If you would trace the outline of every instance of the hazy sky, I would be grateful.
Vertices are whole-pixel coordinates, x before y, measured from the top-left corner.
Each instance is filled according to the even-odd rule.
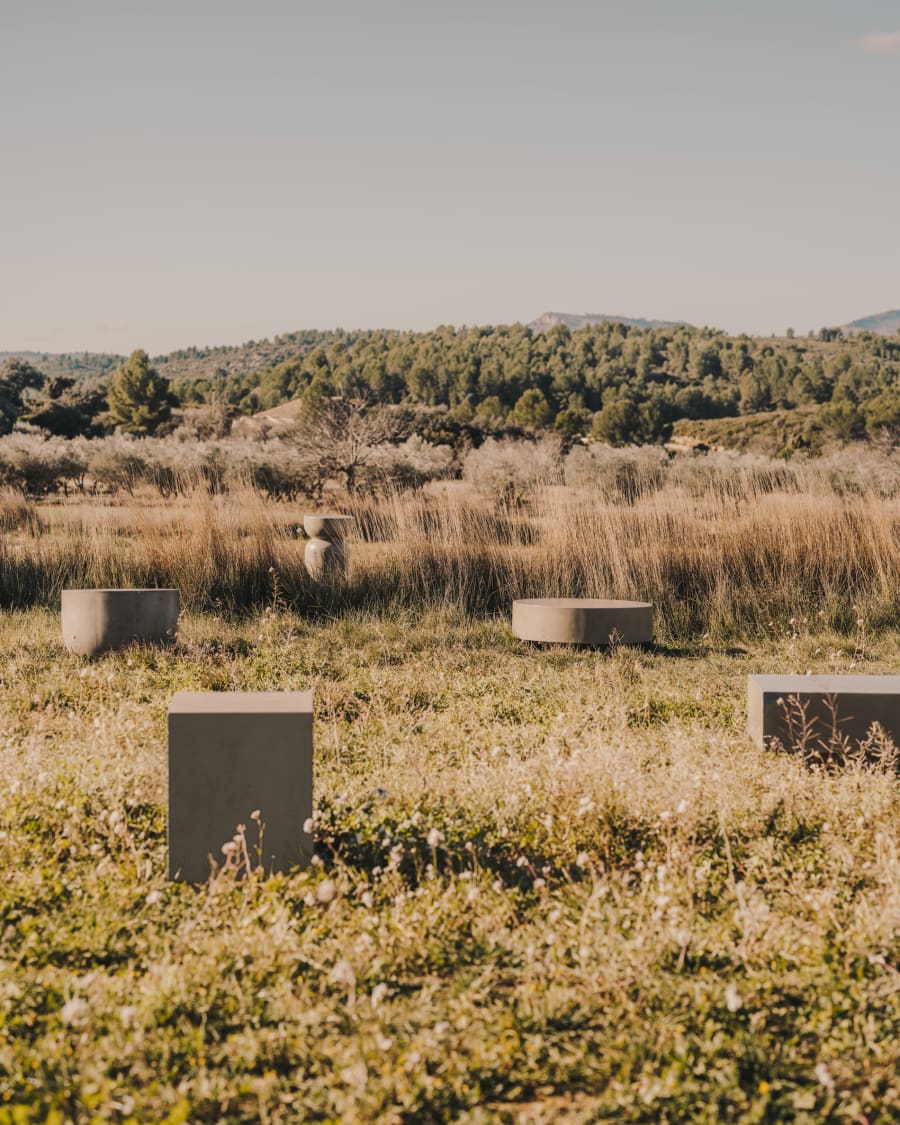
[[[755,332],[815,329],[900,305],[900,8],[895,0],[452,0],[0,0],[0,349],[161,351],[192,344],[234,343],[303,327],[398,327],[526,321],[546,310],[642,315]]]

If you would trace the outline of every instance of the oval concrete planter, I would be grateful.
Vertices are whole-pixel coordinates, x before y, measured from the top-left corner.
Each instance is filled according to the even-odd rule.
[[[595,645],[607,645],[611,643],[644,644],[652,642],[653,608],[651,603],[627,601],[573,598],[518,599],[513,603],[512,618],[512,630],[518,638],[535,642]]]
[[[69,651],[86,656],[123,648],[133,643],[172,643],[176,637],[180,603],[179,591],[174,589],[63,589],[61,617],[63,640]]]

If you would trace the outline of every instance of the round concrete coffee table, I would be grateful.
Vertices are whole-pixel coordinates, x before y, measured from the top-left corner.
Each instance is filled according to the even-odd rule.
[[[66,589],[62,590],[61,617],[63,640],[69,651],[88,656],[126,647],[133,643],[167,643],[175,641],[180,607],[180,597],[178,589]]]
[[[513,602],[512,627],[514,634],[521,639],[535,642],[592,645],[608,645],[615,642],[626,644],[643,644],[652,642],[653,605],[645,602],[576,598],[519,599]]]

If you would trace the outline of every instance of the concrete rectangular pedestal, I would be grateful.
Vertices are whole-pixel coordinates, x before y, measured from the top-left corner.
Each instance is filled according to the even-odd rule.
[[[793,750],[802,745],[808,750],[821,753],[833,743],[835,733],[855,745],[867,738],[873,723],[879,723],[891,739],[900,747],[900,676],[846,675],[750,675],[748,679],[748,730],[757,744],[763,747],[776,738],[786,749]]]
[[[179,692],[172,698],[168,715],[169,759],[169,878],[202,882],[210,876],[210,854],[220,865],[223,859],[222,845],[234,837],[237,824],[246,824],[248,848],[255,868],[257,860],[258,830],[250,815],[259,808],[264,827],[262,864],[267,874],[307,863],[313,852],[313,839],[302,826],[312,815],[313,748],[312,739],[313,699],[311,692]]]

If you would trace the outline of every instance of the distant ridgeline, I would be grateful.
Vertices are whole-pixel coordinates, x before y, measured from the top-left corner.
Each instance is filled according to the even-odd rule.
[[[152,359],[184,409],[212,402],[244,415],[265,411],[308,394],[348,397],[409,408],[424,436],[447,441],[476,441],[487,432],[555,429],[569,439],[585,434],[614,444],[668,441],[674,435],[685,440],[782,452],[819,447],[831,439],[850,440],[900,428],[900,334],[879,334],[867,326],[871,319],[883,333],[900,324],[900,311],[802,338],[731,336],[716,330],[659,322],[626,322],[597,317],[567,318],[583,325],[570,328],[565,314],[546,314],[533,324],[463,328],[443,327],[427,332],[371,331],[299,332],[235,347],[191,348]],[[26,357],[42,373],[70,378],[108,376],[123,357],[80,355]]]

